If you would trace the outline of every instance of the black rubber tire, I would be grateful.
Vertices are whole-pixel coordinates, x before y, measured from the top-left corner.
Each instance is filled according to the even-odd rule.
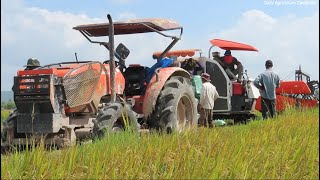
[[[16,121],[18,120],[16,120],[17,114],[17,110],[14,110],[14,112],[12,112],[9,116],[3,123],[3,129],[1,131],[1,142],[6,142],[7,138],[7,133],[6,129],[13,126],[15,130],[15,135],[16,133],[17,125]]]
[[[133,131],[134,132],[138,132],[139,128],[139,125],[135,116],[135,112],[127,105],[123,105],[120,103],[110,103],[98,113],[96,119],[92,122],[94,123],[93,132],[93,137],[96,138],[103,138],[106,134],[107,133],[112,133],[120,130],[121,131],[126,130],[124,120],[122,116],[123,113],[125,117],[128,117],[129,130]]]
[[[155,109],[153,113],[148,120],[151,129],[155,129],[169,133],[176,131],[181,132],[188,128],[196,127],[198,122],[197,115],[197,102],[194,96],[193,86],[191,85],[190,80],[184,77],[180,76],[173,76],[166,82],[158,97]]]
[[[4,143],[5,142],[7,138],[6,139],[7,134],[7,131],[6,130],[2,130],[1,133],[1,143]]]

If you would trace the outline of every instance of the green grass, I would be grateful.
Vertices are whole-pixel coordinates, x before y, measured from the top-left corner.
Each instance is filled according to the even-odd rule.
[[[299,111],[292,109],[281,114],[277,118],[265,121],[259,120],[243,125],[220,127],[210,129],[202,128],[181,134],[162,135],[154,134],[133,134],[127,133],[113,134],[98,142],[74,147],[62,150],[46,151],[43,147],[35,148],[21,153],[17,152],[6,156],[1,156],[1,178],[9,179],[128,179],[248,179],[319,179],[319,108]]]
[[[1,112],[1,131],[3,127],[3,122],[9,117],[11,110],[6,110],[2,109]]]
[[[11,111],[12,110],[1,110],[1,123],[7,119]]]

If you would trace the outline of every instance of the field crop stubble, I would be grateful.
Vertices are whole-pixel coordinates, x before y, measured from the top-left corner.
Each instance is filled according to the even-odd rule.
[[[60,150],[47,151],[42,146],[22,152],[16,152],[10,155],[1,157],[1,172],[2,178],[9,179],[25,178],[46,179],[75,179],[79,178],[100,179],[114,178],[137,179],[214,179],[218,178],[227,179],[246,179],[250,178],[269,179],[315,179],[319,177],[319,108],[301,111],[290,109],[276,118],[265,121],[259,120],[251,122],[246,125],[229,126],[220,128],[200,128],[179,134],[161,135],[155,133],[148,135],[142,135],[124,132],[117,134],[112,134],[103,139],[93,143]]]

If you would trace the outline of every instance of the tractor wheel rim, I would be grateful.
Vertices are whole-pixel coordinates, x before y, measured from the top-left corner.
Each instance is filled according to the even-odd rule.
[[[177,131],[181,131],[190,125],[192,118],[193,112],[194,114],[193,109],[189,109],[192,107],[192,101],[186,96],[182,96],[179,101],[178,103],[177,110]]]

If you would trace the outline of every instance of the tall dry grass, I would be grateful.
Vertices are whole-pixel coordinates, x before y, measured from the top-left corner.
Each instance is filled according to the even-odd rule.
[[[104,139],[91,144],[78,146],[62,150],[46,151],[43,146],[19,153],[18,152],[5,156],[1,156],[1,178],[8,179],[136,179],[250,179],[319,179],[319,108],[308,110],[298,110],[292,109],[285,112],[276,118],[265,121],[261,120],[253,121],[246,125],[232,126],[208,129],[202,128],[184,133],[167,135],[147,134],[142,135],[129,133],[112,134]]]

